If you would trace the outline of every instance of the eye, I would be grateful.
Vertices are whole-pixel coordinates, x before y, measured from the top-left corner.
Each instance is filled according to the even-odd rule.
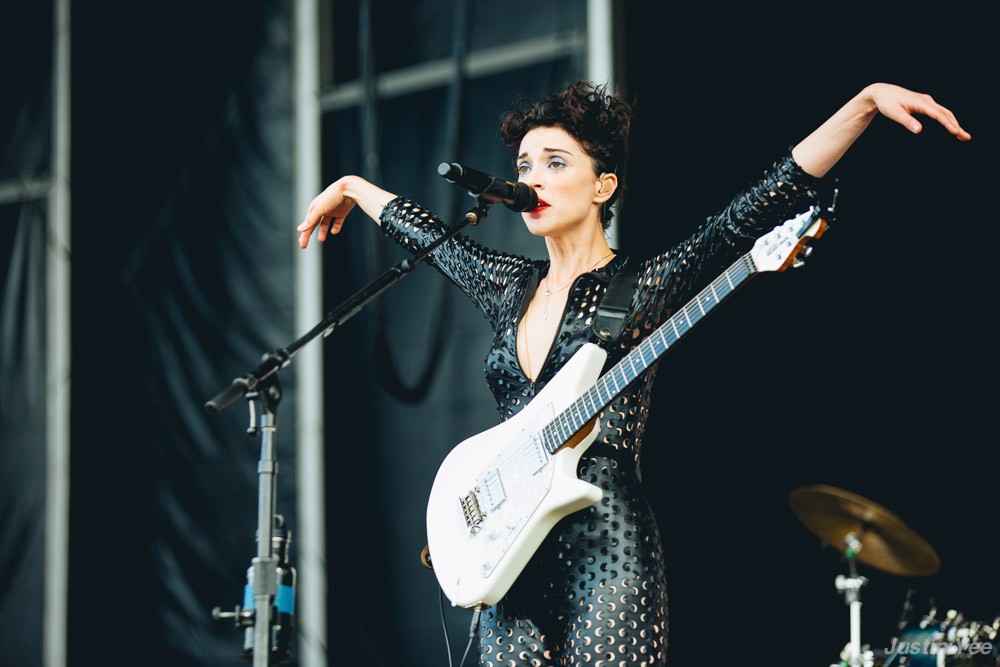
[[[558,170],[563,168],[567,166],[565,161],[560,157],[552,157],[549,161],[548,166],[553,169]]]
[[[525,162],[521,162],[516,166],[516,170],[519,175],[527,174],[530,170],[530,164]]]

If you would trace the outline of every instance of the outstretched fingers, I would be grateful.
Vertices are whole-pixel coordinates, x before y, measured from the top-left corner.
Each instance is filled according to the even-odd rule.
[[[953,112],[949,109],[940,105],[936,105],[939,115],[935,117],[946,129],[960,140],[967,141],[971,139],[971,134],[962,127],[959,123]]]
[[[971,134],[963,128],[952,111],[934,100],[929,94],[917,94],[913,97],[902,101],[894,114],[886,113],[886,115],[907,127],[914,133],[919,133],[922,128],[920,121],[912,114],[920,114],[935,120],[949,132],[961,141],[967,141],[971,139]]]
[[[299,241],[300,248],[306,248],[313,233],[318,227],[317,237],[320,242],[325,240],[329,223],[320,212],[314,200],[307,211],[305,218],[295,229],[300,232]]]
[[[351,177],[343,177],[329,186],[310,203],[304,219],[296,228],[299,233],[299,244],[300,248],[306,248],[314,231],[319,242],[324,242],[329,235],[339,233],[347,216],[355,206],[356,201],[345,193],[348,182],[354,182]]]

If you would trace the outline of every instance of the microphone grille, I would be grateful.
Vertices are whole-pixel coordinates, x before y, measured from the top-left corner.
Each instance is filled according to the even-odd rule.
[[[462,171],[458,164],[443,162],[438,165],[438,174],[443,177],[449,180],[453,180],[462,175]]]

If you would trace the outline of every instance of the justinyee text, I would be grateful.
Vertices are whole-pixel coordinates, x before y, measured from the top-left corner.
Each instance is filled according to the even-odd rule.
[[[994,648],[991,642],[970,641],[967,637],[951,642],[927,640],[921,642],[903,641],[892,638],[892,645],[886,650],[887,654],[894,653],[902,655],[915,655],[919,654],[936,655],[940,654],[951,655],[957,654],[978,655],[990,655]]]

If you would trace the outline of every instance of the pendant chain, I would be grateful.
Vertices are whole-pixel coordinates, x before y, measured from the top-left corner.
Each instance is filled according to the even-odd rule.
[[[543,319],[548,320],[548,311],[549,297],[553,294],[561,291],[569,287],[575,280],[577,276],[573,276],[575,277],[561,287],[554,290],[551,290],[546,287],[544,294],[546,298],[543,311]],[[613,250],[611,252],[597,260],[591,268],[587,270],[587,272],[592,271],[598,267],[602,262],[615,254]],[[546,283],[548,283],[548,275],[545,276]]]
[[[524,338],[523,345],[525,356],[525,365],[524,372],[530,379],[531,375],[531,364],[529,347],[528,324],[528,318],[526,313],[520,328]],[[551,294],[559,292],[565,289],[575,281],[575,276],[570,282],[563,286],[554,290],[545,289],[544,294],[546,298],[543,310],[543,319],[548,320],[548,304]],[[615,254],[613,251],[598,260],[588,271],[592,271],[598,267],[602,262]]]

